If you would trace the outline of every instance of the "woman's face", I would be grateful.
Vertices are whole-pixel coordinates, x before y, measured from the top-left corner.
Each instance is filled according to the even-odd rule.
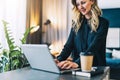
[[[93,0],[76,0],[76,4],[78,9],[83,15],[88,16],[90,13],[91,7],[94,2]]]

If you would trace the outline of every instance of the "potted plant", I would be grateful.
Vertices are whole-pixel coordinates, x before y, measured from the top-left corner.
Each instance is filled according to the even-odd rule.
[[[12,34],[7,25],[9,24],[5,21],[1,21],[3,22],[5,35],[7,41],[8,47],[10,49],[3,49],[1,44],[0,49],[2,49],[2,52],[0,54],[0,72],[3,72],[13,70],[24,67],[24,66],[28,64],[27,60],[24,55],[20,47],[16,45],[15,46],[14,38],[10,35]],[[28,33],[35,27],[30,27],[32,28],[28,28],[25,32],[23,38],[20,40],[22,44],[25,44],[26,42],[27,37]]]

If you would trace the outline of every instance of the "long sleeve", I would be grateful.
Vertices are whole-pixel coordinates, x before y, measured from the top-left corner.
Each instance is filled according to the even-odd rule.
[[[89,42],[88,50],[87,48],[86,52],[95,52],[97,50],[103,45],[105,46],[106,42],[106,40],[108,29],[109,24],[108,21],[103,21],[105,22],[101,22],[101,23],[97,31],[98,32],[91,33],[89,34],[94,35],[95,33],[95,37],[94,37],[92,42],[90,44]],[[90,36],[90,39],[89,38],[87,39],[89,40],[92,41],[90,40],[91,39],[91,38]]]
[[[80,52],[92,52],[94,55],[93,66],[105,66],[106,64],[105,55],[106,43],[106,39],[108,30],[109,22],[105,19],[101,17],[99,17],[99,24],[98,28],[96,32],[93,31],[92,33],[91,30],[88,24],[87,23],[86,18],[83,22],[80,29],[78,30],[77,35],[74,31],[73,28],[72,28],[68,39],[60,55],[57,57],[59,61],[62,61],[67,59],[70,55],[72,53],[73,62],[77,63],[80,67]]]
[[[88,35],[86,38],[87,38],[87,44],[86,51],[84,47],[83,49],[81,47],[81,49],[79,53],[82,51],[85,51],[87,53],[88,52],[92,52],[94,55],[93,66],[105,66],[106,65],[105,54],[106,44],[106,40],[108,29],[109,23],[106,19],[102,18],[100,18],[100,22],[99,26],[97,30],[97,32],[90,32],[89,30]],[[73,62],[76,62],[80,67],[80,55],[79,58],[78,58]],[[82,43],[82,47],[83,47],[85,46],[85,42],[82,42],[82,41],[86,41],[82,38],[81,42]]]
[[[106,39],[108,30],[109,24],[107,20],[103,19],[104,20],[100,20],[100,24],[97,30],[97,32],[93,32],[89,34],[91,35],[88,37],[88,47],[86,51],[87,52],[92,52],[94,55],[94,61],[93,65],[104,65],[102,66],[106,65],[105,55],[106,43]]]
[[[70,32],[70,34],[66,43],[64,46],[64,47],[61,53],[57,58],[59,61],[62,61],[67,59],[70,55],[73,49],[74,43],[74,38],[75,32],[74,34],[73,27]]]

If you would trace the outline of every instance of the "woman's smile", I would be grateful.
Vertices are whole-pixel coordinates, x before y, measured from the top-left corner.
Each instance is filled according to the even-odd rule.
[[[79,11],[84,14],[86,11],[86,10],[87,9],[83,8]]]

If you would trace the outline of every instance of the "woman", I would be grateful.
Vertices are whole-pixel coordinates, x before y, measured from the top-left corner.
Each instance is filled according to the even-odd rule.
[[[72,0],[73,8],[73,13],[72,26],[70,34],[68,39],[60,55],[58,56],[56,61],[58,66],[63,69],[67,69],[80,67],[80,52],[89,52],[93,53],[94,57],[93,62],[93,66],[104,66],[106,65],[105,54],[106,44],[106,40],[108,29],[109,24],[107,20],[102,17],[101,16],[101,11],[98,6],[97,4],[97,0]],[[70,55],[72,52],[73,61],[68,61],[66,60]]]

